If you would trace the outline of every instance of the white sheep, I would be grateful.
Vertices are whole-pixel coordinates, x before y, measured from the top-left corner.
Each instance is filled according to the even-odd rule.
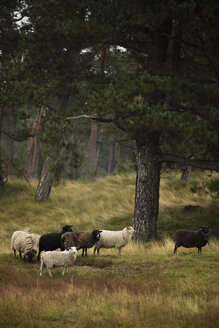
[[[29,264],[32,260],[32,259],[38,251],[38,248],[40,235],[32,233],[30,233],[26,231],[21,231],[20,233],[14,234],[12,235],[12,239],[11,244],[13,251],[14,249],[14,253],[16,256],[16,250],[20,251],[19,252],[20,257],[22,257],[21,254],[24,253],[24,261],[27,255],[28,259]]]
[[[57,251],[48,251],[43,253],[41,257],[40,276],[42,276],[42,270],[44,265],[45,265],[50,276],[52,277],[52,275],[50,269],[54,267],[63,267],[62,274],[63,276],[67,267],[72,265],[75,263],[77,256],[77,250],[75,246],[74,246],[67,250],[61,252]]]
[[[32,230],[31,229],[27,229],[25,230],[20,230],[13,232],[11,239],[11,249],[13,250],[15,257],[16,255],[16,251],[15,246],[14,244],[17,237],[23,235],[27,233],[32,233]]]
[[[118,231],[102,230],[99,241],[94,245],[94,250],[93,254],[94,256],[97,249],[97,255],[99,255],[99,249],[102,248],[112,248],[116,247],[119,251],[119,256],[121,253],[121,248],[125,246],[130,241],[134,231],[133,227],[129,226],[122,229],[124,230]]]

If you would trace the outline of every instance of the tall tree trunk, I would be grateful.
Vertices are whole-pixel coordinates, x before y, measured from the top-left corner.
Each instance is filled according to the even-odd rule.
[[[42,170],[39,182],[35,195],[35,200],[38,201],[42,201],[48,199],[50,194],[52,185],[52,181],[51,174],[49,170],[50,156],[47,154],[44,161]]]
[[[15,139],[11,138],[9,140],[9,158],[8,171],[8,175],[11,176],[14,174],[14,144],[14,140]],[[13,114],[10,118],[10,132],[12,136],[16,128],[17,116],[17,107],[15,110],[14,116]]]
[[[111,175],[116,164],[116,136],[117,138],[116,134],[113,134],[112,139],[110,150],[109,162],[108,167],[108,175]]]
[[[159,138],[155,135],[148,134],[146,130],[146,133],[144,141],[140,140],[136,136],[137,156],[136,154],[137,168],[136,187],[134,220],[133,225],[135,232],[134,238],[137,240],[147,241],[156,238],[157,230],[157,223],[159,207],[160,172],[161,166],[160,162],[156,159],[159,152]],[[169,44],[169,35],[171,35],[172,25],[171,19],[161,23],[161,27],[154,32],[153,40],[150,55],[149,53],[148,69],[151,74],[161,74],[161,72],[165,71],[165,65],[167,58],[167,52]],[[151,104],[156,104],[164,95],[158,90],[152,94]]]
[[[35,146],[39,147],[40,146],[35,143],[36,139],[34,141],[34,135],[36,135],[39,133],[41,122],[42,116],[45,112],[45,108],[43,107],[36,109],[36,116],[33,124],[31,130],[31,135],[28,139],[28,146],[27,157],[24,170],[25,174],[29,177],[33,175],[32,174],[33,170],[32,165],[35,165],[34,160],[37,160],[37,153],[38,149],[35,149]],[[30,128],[30,121],[31,120],[27,119],[27,126],[29,130]],[[28,106],[27,104],[26,111],[29,117],[29,111]],[[33,156],[33,152],[36,151],[34,159]]]
[[[91,162],[90,169],[90,175],[91,181],[95,181],[97,172],[97,122],[94,120],[92,120],[91,134],[90,149],[90,164]]]
[[[32,159],[31,171],[31,175],[34,179],[35,178],[37,177],[37,173],[39,164],[40,148],[40,143],[39,138],[40,137],[36,136],[34,138],[34,147]]]
[[[3,166],[2,155],[1,146],[2,130],[2,125],[3,115],[3,111],[1,107],[0,108],[0,191],[3,191],[4,189],[4,179]]]
[[[83,163],[81,174],[81,179],[84,180],[86,179],[87,168],[88,166],[89,155],[90,139],[89,140],[88,144],[84,158]]]
[[[149,138],[146,142],[142,143],[137,141],[137,152],[136,156],[137,164],[136,189],[135,200],[135,209],[133,226],[135,230],[134,238],[137,240],[147,241],[156,238],[157,224],[158,213],[159,205],[159,197],[160,175],[160,163],[155,160],[157,152],[159,151],[159,141],[155,138]]]

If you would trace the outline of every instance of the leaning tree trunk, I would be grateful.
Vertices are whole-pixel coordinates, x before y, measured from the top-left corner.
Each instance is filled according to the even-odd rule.
[[[47,155],[44,161],[42,171],[37,189],[35,195],[35,200],[40,201],[42,201],[48,199],[49,197],[52,185],[52,181],[51,174],[49,170],[50,157],[51,156]]]
[[[159,196],[160,174],[160,163],[155,159],[159,147],[159,143],[157,139],[151,139],[142,144],[142,143],[137,142],[137,153],[136,157],[137,163],[136,191],[135,198],[135,209],[133,226],[135,230],[134,238],[137,240],[146,241],[156,238],[157,228],[157,223],[159,203]]]

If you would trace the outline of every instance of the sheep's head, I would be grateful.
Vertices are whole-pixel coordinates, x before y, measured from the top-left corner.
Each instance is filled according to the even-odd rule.
[[[100,235],[102,231],[98,230],[93,230],[92,234],[95,241],[98,241],[100,239]]]
[[[32,249],[31,251],[27,252],[28,262],[31,263],[32,262],[32,258],[34,257],[37,252],[36,250]]]
[[[71,230],[72,225],[64,225],[66,226],[62,227],[62,233],[68,232],[72,232],[72,228]]]
[[[129,227],[124,228],[127,232],[128,236],[129,234],[131,237],[134,232],[135,231],[133,227],[131,226],[127,226]]]
[[[209,234],[209,227],[207,226],[201,226],[200,228],[201,232],[205,234]]]
[[[75,246],[71,246],[73,247],[70,247],[69,252],[74,253],[72,254],[77,254],[77,248]]]

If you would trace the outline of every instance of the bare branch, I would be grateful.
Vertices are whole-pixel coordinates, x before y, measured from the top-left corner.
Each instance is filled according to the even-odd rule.
[[[78,119],[82,118],[86,118],[100,122],[103,122],[110,123],[114,122],[114,119],[113,118],[109,118],[97,117],[94,115],[95,116],[91,116],[84,114],[78,116],[74,116],[66,118],[66,120]]]

